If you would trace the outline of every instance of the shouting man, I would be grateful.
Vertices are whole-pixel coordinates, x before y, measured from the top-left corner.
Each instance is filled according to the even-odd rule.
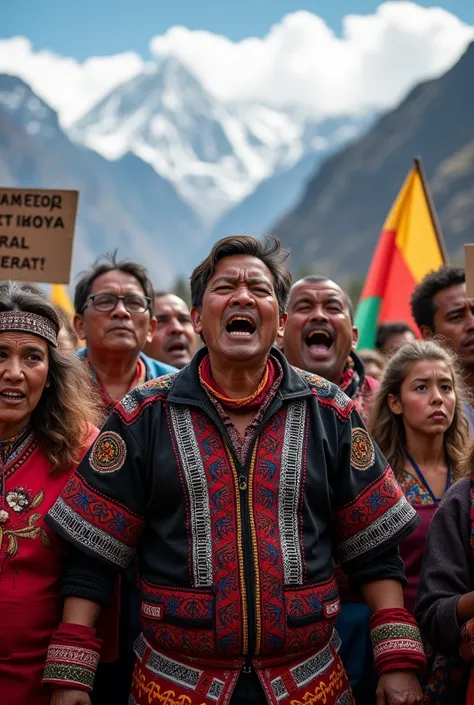
[[[145,353],[151,357],[180,369],[190,362],[197,348],[197,338],[194,331],[188,306],[181,298],[173,294],[159,291],[155,296],[155,302],[154,307],[157,324],[151,341],[145,347]]]
[[[311,275],[296,282],[292,288],[288,309],[288,319],[283,338],[283,350],[290,364],[319,375],[338,385],[352,399],[363,419],[367,422],[372,394],[379,382],[365,374],[365,370],[362,362],[355,352],[359,333],[353,323],[353,309],[349,296],[335,283],[323,276]]]
[[[129,704],[148,705],[152,700],[195,705],[286,705],[297,702],[317,702],[323,692],[326,705],[353,703],[347,678],[338,653],[339,639],[333,627],[341,606],[333,571],[333,556],[337,554],[374,613],[371,622],[381,701],[389,705],[422,703],[415,673],[426,661],[415,622],[403,608],[402,585],[405,576],[397,544],[417,526],[416,511],[407,503],[390,469],[369,435],[352,401],[336,386],[316,375],[294,369],[273,345],[279,331],[283,330],[291,278],[278,240],[236,236],[217,241],[207,258],[194,269],[191,281],[194,329],[207,343],[180,372],[154,380],[132,391],[114,410],[98,438],[49,514],[49,521],[71,546],[71,556],[63,578],[64,618],[51,643],[43,681],[56,688],[54,705],[86,705],[101,647],[93,627],[101,607],[109,603],[114,575],[138,556],[142,633],[135,643],[136,662]]]

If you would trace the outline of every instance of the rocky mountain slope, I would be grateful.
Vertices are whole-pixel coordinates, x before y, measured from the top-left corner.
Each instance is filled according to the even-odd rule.
[[[268,229],[279,235],[292,250],[293,267],[310,265],[314,270],[327,272],[336,277],[364,274],[367,270],[383,222],[412,164],[412,158],[418,155],[422,158],[449,252],[457,255],[464,242],[474,242],[474,43],[472,43],[457,64],[441,78],[418,85],[396,109],[381,117],[366,135],[327,160],[308,183],[303,196],[293,210]]]

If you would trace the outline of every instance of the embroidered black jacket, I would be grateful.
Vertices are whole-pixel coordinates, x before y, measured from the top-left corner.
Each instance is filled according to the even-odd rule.
[[[130,392],[115,409],[89,453],[50,512],[48,520],[62,536],[88,557],[88,568],[72,566],[65,578],[67,593],[88,596],[83,587],[90,578],[92,600],[94,576],[100,584],[101,565],[124,570],[137,554],[141,581],[141,618],[144,635],[158,648],[201,657],[262,657],[304,652],[324,645],[330,637],[340,606],[333,570],[334,558],[341,562],[354,585],[385,578],[405,579],[397,544],[418,525],[416,513],[405,499],[386,462],[369,435],[352,401],[337,387],[321,377],[292,368],[281,354],[273,350],[283,369],[283,381],[262,420],[243,464],[238,461],[227,431],[199,382],[197,371],[204,350],[182,371],[153,380]]]

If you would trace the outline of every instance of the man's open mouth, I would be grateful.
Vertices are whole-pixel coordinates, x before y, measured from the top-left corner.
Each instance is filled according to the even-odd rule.
[[[174,353],[172,352],[182,353],[187,352],[187,345],[182,342],[175,342],[169,346],[168,351],[169,352]]]
[[[251,318],[239,315],[231,318],[228,322],[226,326],[226,330],[230,335],[238,337],[248,337],[252,335],[256,330],[256,326],[254,322]]]
[[[305,336],[305,343],[311,350],[311,351],[316,353],[320,352],[325,353],[330,349],[334,341],[332,335],[324,329],[313,329]]]

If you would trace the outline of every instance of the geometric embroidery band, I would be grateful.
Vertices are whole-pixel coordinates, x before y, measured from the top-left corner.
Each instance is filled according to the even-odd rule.
[[[303,470],[303,461],[304,441],[306,425],[306,399],[289,405],[287,411],[281,459],[278,499],[278,517],[284,577],[284,584],[289,585],[301,585],[303,581],[303,567],[299,529],[299,521],[298,510],[300,501],[301,483],[301,477]]]
[[[208,485],[200,451],[194,430],[191,414],[188,408],[182,406],[170,405],[170,417],[177,444],[178,451],[189,497],[194,587],[209,587],[213,585],[212,544],[211,519]]]
[[[141,632],[134,645],[134,650],[140,661],[146,668],[157,676],[164,679],[175,686],[181,686],[193,694],[203,680],[204,672],[201,670],[175,660],[157,651],[151,647]],[[222,694],[225,687],[225,682],[215,677],[207,678],[207,684],[204,692],[205,697],[213,701],[217,702]],[[177,702],[185,704],[190,701],[186,696],[182,695],[176,700],[165,700],[170,703]],[[142,659],[148,651],[148,657],[145,664]]]
[[[45,339],[57,348],[57,331],[52,321],[41,315],[33,313],[21,311],[4,311],[0,313],[0,331],[21,331],[34,334]]]
[[[111,563],[124,568],[128,567],[136,551],[101,529],[86,521],[59,497],[49,513],[52,519],[58,523],[74,541],[101,556]]]
[[[416,516],[416,511],[406,500],[403,495],[398,502],[368,526],[361,530],[353,536],[339,544],[338,549],[339,555],[342,562],[348,562],[353,559],[390,540],[395,535],[408,523]]]
[[[308,659],[294,667],[289,669],[292,676],[297,686],[302,687],[308,684],[328,669],[330,665],[334,662],[334,657],[329,644],[321,650]],[[278,702],[290,696],[281,676],[271,681],[271,687]]]

